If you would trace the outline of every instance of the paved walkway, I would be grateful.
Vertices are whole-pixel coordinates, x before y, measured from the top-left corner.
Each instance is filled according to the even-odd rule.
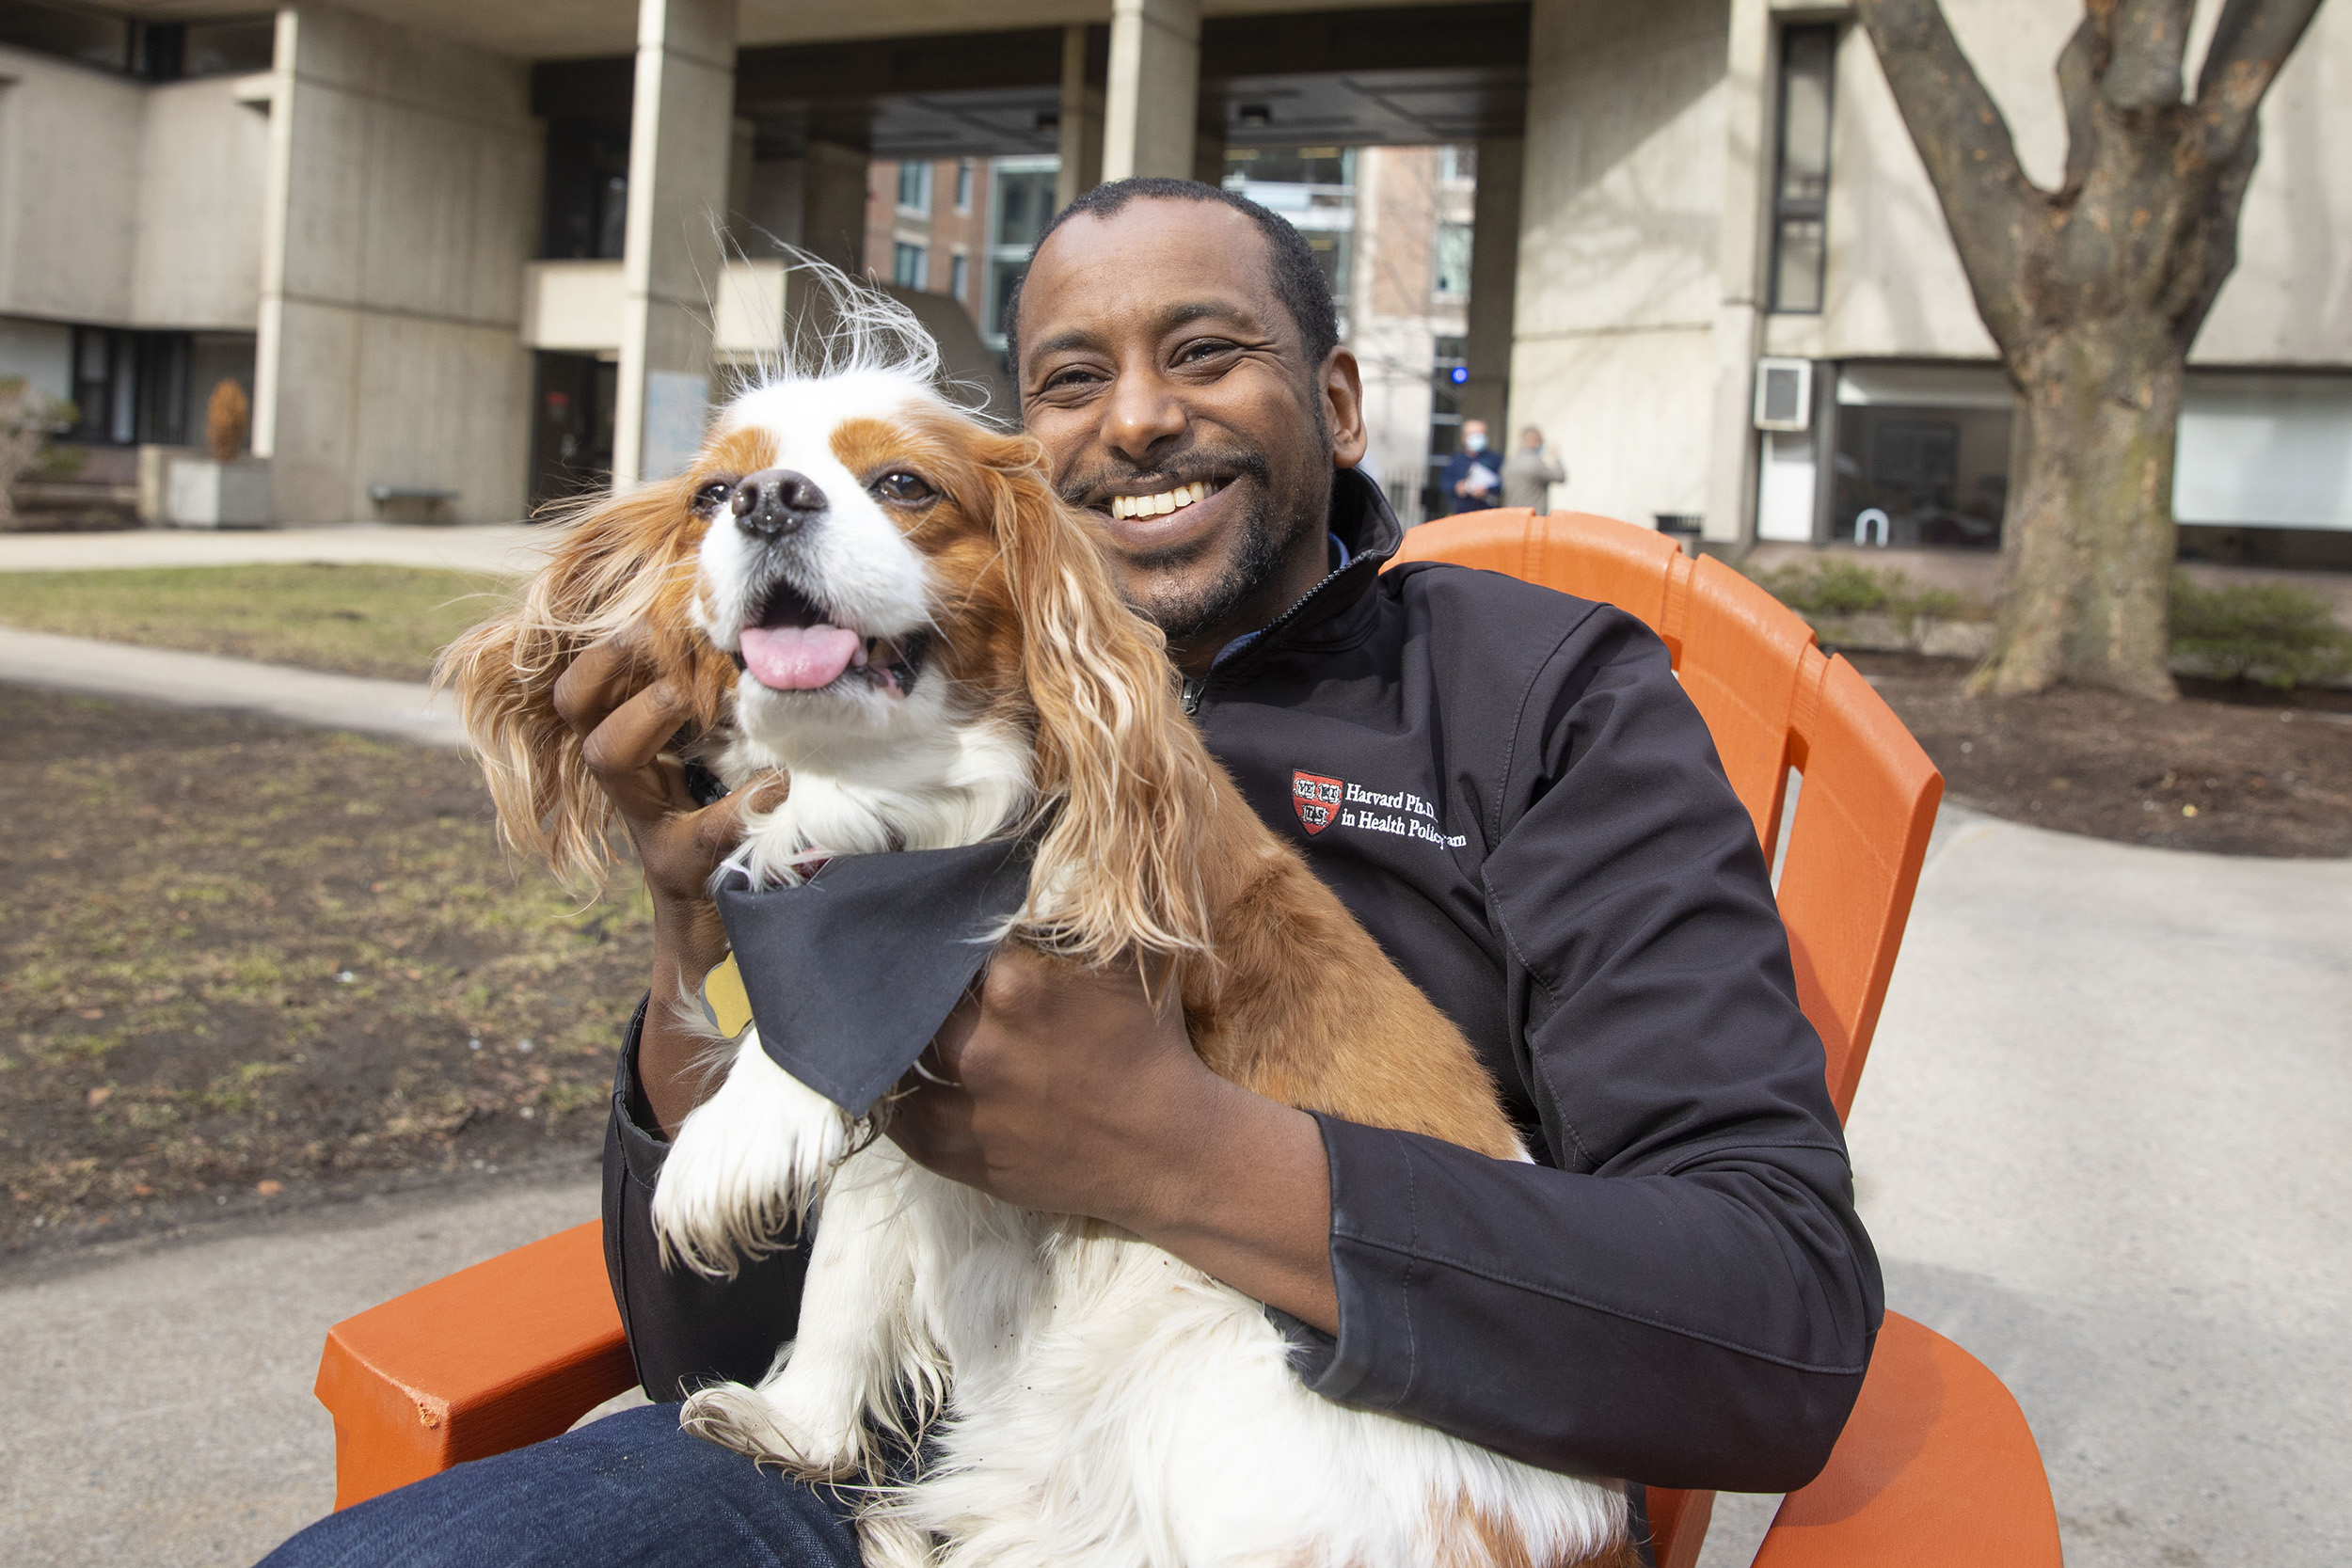
[[[1932,850],[1851,1128],[1859,1198],[1885,1264],[1890,1303],[1971,1349],[2010,1385],[2034,1427],[2052,1474],[2072,1568],[2256,1560],[2285,1568],[2352,1560],[2352,1427],[2341,1415],[2352,1370],[2352,861],[2288,862],[2196,855],[2070,837],[1952,810]],[[594,1186],[585,1181],[399,1210],[364,1206],[317,1212],[287,1232],[138,1248],[30,1285],[0,1280],[0,1343],[14,1345],[8,1418],[0,1422],[0,1561],[65,1564],[244,1564],[329,1501],[329,1426],[307,1392],[325,1326],[359,1307],[595,1212]],[[219,669],[167,689],[157,673],[194,657],[116,649],[118,691],[372,727],[355,705],[297,712],[293,672]],[[1707,1568],[1743,1564],[1771,1500],[1724,1498]],[[52,682],[87,689],[95,643],[36,656],[71,666]],[[0,641],[0,680],[26,676]]]
[[[219,565],[262,562],[364,562],[518,576],[532,571],[550,531],[528,525],[430,526],[358,523],[330,527],[276,530],[195,530],[156,528],[88,533],[0,533],[0,571],[73,570],[119,567]]]
[[[230,657],[131,645],[0,626],[0,682],[176,705],[247,711],[303,724],[383,735],[437,746],[458,746],[463,740],[452,699],[421,684],[329,673]]]

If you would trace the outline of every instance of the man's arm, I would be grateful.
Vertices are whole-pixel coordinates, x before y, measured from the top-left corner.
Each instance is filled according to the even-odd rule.
[[[1305,1348],[1304,1375],[1327,1397],[1414,1418],[1533,1464],[1672,1485],[1787,1491],[1818,1474],[1857,1393],[1881,1309],[1877,1264],[1852,1209],[1844,1147],[1827,1101],[1820,1047],[1796,1003],[1786,944],[1754,833],[1656,640],[1617,611],[1596,610],[1556,657],[1581,673],[1534,722],[1545,786],[1488,856],[1494,916],[1512,950],[1513,1016],[1557,1168],[1494,1160],[1439,1142],[1320,1118],[1321,1162],[1296,1137],[1298,1111],[1191,1083],[1162,1021],[1111,982],[1084,1012],[1055,1008],[1052,985],[990,987],[975,1025],[943,1037],[941,1061],[961,1087],[919,1086],[891,1133],[925,1163],[1016,1203],[1112,1220],[1329,1336]]]
[[[676,1007],[726,952],[724,930],[706,893],[709,876],[739,837],[745,800],[735,796],[698,810],[679,768],[660,757],[682,721],[676,692],[658,685],[641,691],[642,670],[625,635],[588,649],[560,679],[554,695],[559,713],[584,740],[584,759],[613,802],[635,847],[654,911],[655,955],[648,996],[632,1019],[619,1060],[604,1158],[603,1225],[608,1272],[642,1385],[657,1400],[675,1400],[712,1378],[756,1383],[794,1331],[805,1264],[805,1245],[796,1244],[744,1266],[734,1278],[716,1280],[662,1266],[650,1218],[652,1193],[672,1135],[714,1078],[698,1068],[708,1038],[682,1026]]]

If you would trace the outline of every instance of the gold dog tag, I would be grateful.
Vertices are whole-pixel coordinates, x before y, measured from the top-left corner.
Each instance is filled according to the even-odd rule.
[[[753,1021],[751,1006],[735,956],[731,952],[724,960],[706,975],[700,991],[704,1009],[720,1034],[730,1039],[739,1038]]]

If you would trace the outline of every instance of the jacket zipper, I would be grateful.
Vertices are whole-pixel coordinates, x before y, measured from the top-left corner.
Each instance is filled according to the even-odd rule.
[[[1316,597],[1349,567],[1330,573],[1280,615],[1264,626],[1239,657],[1246,658],[1260,652]],[[1217,667],[1200,676],[1183,678],[1180,695],[1182,709],[1188,716],[1196,715],[1208,685],[1217,673]]]

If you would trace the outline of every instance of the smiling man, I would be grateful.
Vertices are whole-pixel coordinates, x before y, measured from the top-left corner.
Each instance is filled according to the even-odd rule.
[[[1756,838],[1656,638],[1625,614],[1487,574],[1422,563],[1382,574],[1400,531],[1367,477],[1359,374],[1311,251],[1283,220],[1225,191],[1183,182],[1132,181],[1097,188],[1061,214],[1039,245],[1012,322],[1023,418],[1071,503],[1092,511],[1129,602],[1166,630],[1188,709],[1241,789],[1480,1052],[1534,1159],[1513,1163],[1267,1101],[1206,1072],[1183,1030],[1123,974],[1073,981],[1009,949],[942,1033],[884,1131],[920,1162],[1016,1204],[1118,1224],[1267,1305],[1315,1392],[1431,1425],[1533,1465],[1641,1482],[1763,1492],[1799,1486],[1822,1465],[1857,1391],[1880,1313],[1879,1282]],[[285,1547],[282,1562],[855,1562],[840,1498],[783,1481],[679,1432],[660,1406],[439,1477],[330,1519]],[[700,1044],[651,1013],[625,1050],[607,1162],[607,1250],[641,1377],[660,1400],[713,1376],[756,1381],[790,1332],[805,1260],[795,1249],[719,1283],[659,1268],[646,1212],[667,1138],[701,1093]],[[725,951],[702,885],[736,832],[739,801],[697,809],[658,757],[679,720],[665,692],[634,690],[625,648],[601,648],[578,662],[559,697],[637,841],[658,913],[657,990],[700,977]]]

